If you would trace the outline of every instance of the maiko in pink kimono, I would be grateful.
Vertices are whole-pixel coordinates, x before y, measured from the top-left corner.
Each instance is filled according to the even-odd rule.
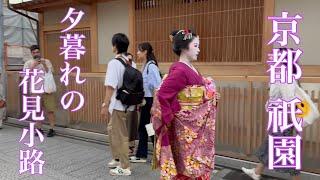
[[[173,43],[173,50],[179,57],[179,61],[174,63],[170,68],[168,76],[164,79],[162,84],[156,95],[152,111],[152,122],[158,138],[156,145],[156,163],[160,166],[161,174],[160,179],[210,179],[210,174],[214,168],[215,142],[215,120],[217,99],[221,96],[216,91],[213,79],[205,79],[193,66],[191,62],[197,60],[199,52],[199,37],[194,33],[189,30],[174,31],[171,35]]]

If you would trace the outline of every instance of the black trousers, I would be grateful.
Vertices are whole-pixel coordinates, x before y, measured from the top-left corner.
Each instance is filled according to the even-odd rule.
[[[136,157],[143,158],[147,158],[148,152],[148,135],[145,126],[146,125],[150,123],[151,113],[150,113],[153,101],[153,97],[145,97],[146,102],[145,106],[143,106],[141,110],[140,121],[138,130],[139,136],[139,141]],[[154,141],[154,137],[152,135],[151,139],[153,143]]]

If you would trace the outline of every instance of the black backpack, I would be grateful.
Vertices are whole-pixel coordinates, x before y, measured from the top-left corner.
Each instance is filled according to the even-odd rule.
[[[147,75],[149,72],[149,68],[148,70],[149,65],[153,64],[157,66],[155,62],[153,61],[151,61],[146,68],[147,68]],[[159,70],[159,73],[162,80],[163,76],[161,72]]]
[[[117,94],[116,99],[121,101],[123,105],[127,105],[127,108],[132,105],[136,105],[141,104],[144,98],[143,79],[141,72],[124,62],[125,61],[119,58],[115,58],[118,60],[125,66],[125,71],[123,77],[123,84],[121,88],[117,90]]]

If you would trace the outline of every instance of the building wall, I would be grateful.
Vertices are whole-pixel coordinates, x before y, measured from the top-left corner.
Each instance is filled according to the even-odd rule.
[[[69,7],[70,6],[62,8],[49,10],[44,12],[44,25],[59,25],[61,20],[66,16],[69,8]],[[76,10],[77,11],[81,10],[85,13],[83,17],[81,18],[80,22],[82,22],[89,21],[90,7],[88,6],[73,6]],[[70,24],[70,21],[68,20],[67,19],[66,24]]]
[[[98,54],[97,61],[93,60],[92,64],[96,65],[99,64],[98,67],[93,67],[93,71],[85,71],[88,72],[105,72],[105,65],[109,59],[113,56],[111,45],[111,40],[113,33],[122,32],[128,35],[130,31],[129,22],[129,7],[128,0],[115,0],[98,3],[96,6],[97,10],[97,26],[90,23],[94,21],[88,17],[95,14],[95,9],[91,10],[87,5],[87,8],[83,8],[87,15],[82,21],[82,27],[90,28],[90,32],[92,36],[97,32],[98,39],[91,42],[97,42],[98,49],[98,53],[92,52]],[[320,15],[313,6],[317,6],[320,2],[313,0],[308,0],[307,3],[303,4],[297,0],[275,0],[275,10],[273,10],[273,2],[272,5],[272,9],[270,15],[274,11],[276,15],[280,15],[280,9],[287,9],[291,12],[303,12],[304,17],[305,17],[301,24],[299,33],[302,41],[301,46],[305,53],[302,58],[302,64],[304,64],[304,76],[319,76],[315,65],[320,65],[319,61],[316,57],[316,41],[320,37],[315,33],[320,26],[312,21],[314,13]],[[204,74],[211,75],[249,75],[266,76],[264,64],[247,64],[240,61],[239,64],[233,64],[230,62],[211,64],[207,62],[200,62],[195,64]],[[49,27],[48,33],[52,33],[51,26],[58,22],[65,14],[65,10],[59,10],[53,11],[51,10],[44,13],[44,22],[46,27]],[[171,63],[164,63],[163,60],[175,58],[168,58],[166,54],[162,51],[157,50],[157,52],[162,52],[163,56],[157,55],[158,59],[162,60],[160,65],[163,72],[167,72],[167,71]],[[209,46],[205,43],[203,43],[202,54],[206,54],[205,51]],[[135,37],[130,37],[132,38],[139,39],[137,35],[139,31],[136,28]],[[49,14],[54,15],[55,20],[48,18]],[[135,18],[139,17],[139,13],[136,13]],[[163,48],[169,50],[171,46]],[[131,45],[138,42],[131,42]],[[150,14],[149,10],[146,14]],[[267,3],[263,4],[266,6]],[[97,30],[94,27],[97,27]],[[268,2],[272,1],[264,1]]]
[[[318,47],[319,47],[318,43],[320,40],[320,22],[319,24],[320,13],[319,9],[320,5],[320,0],[307,0],[303,1],[299,0],[275,0],[275,16],[281,16],[281,11],[288,11],[290,16],[297,14],[303,15],[303,19],[300,21],[298,21],[298,34],[301,40],[299,47],[303,50],[304,54],[302,55],[301,64],[308,65],[320,65],[320,60]],[[289,47],[298,47],[290,40]]]
[[[128,35],[129,31],[129,27],[128,0],[117,0],[103,3],[98,3],[97,9],[98,23],[98,49],[99,57],[98,55],[99,64],[106,64],[114,55],[112,52],[112,47],[111,42],[112,36],[116,33],[123,33]]]
[[[63,45],[63,41],[59,38],[65,34],[60,31],[70,26],[71,24],[70,20],[66,20],[63,24],[61,22],[67,14],[69,6],[65,6],[65,7],[49,9],[45,11],[40,19],[40,30],[41,28],[40,36],[40,40],[42,36],[42,47],[44,56],[52,61],[53,61],[53,66],[57,73],[60,68],[65,66],[64,56],[60,55],[61,51],[60,47],[64,46]],[[86,53],[83,55],[81,55],[81,61],[69,61],[71,66],[77,66],[81,68],[81,73],[92,72],[92,49],[94,48],[92,45],[92,37],[95,32],[90,22],[91,22],[93,12],[90,6],[85,6],[73,5],[75,6],[70,6],[76,9],[74,10],[77,12],[81,10],[85,13],[82,17],[79,23],[73,28],[66,33],[72,34],[81,34],[85,36],[85,38],[82,42],[82,45],[86,48]]]

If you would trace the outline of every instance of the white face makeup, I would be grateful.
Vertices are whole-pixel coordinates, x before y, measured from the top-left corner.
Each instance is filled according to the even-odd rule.
[[[199,50],[200,44],[199,37],[196,37],[196,39],[195,37],[189,45],[189,49],[185,51],[185,55],[187,56],[190,61],[197,61],[199,53],[200,53],[200,48]]]

